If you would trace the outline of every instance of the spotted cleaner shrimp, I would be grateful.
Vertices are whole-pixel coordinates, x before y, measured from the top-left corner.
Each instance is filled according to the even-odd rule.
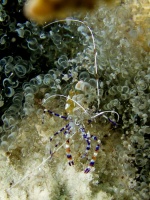
[[[84,171],[84,173],[89,173],[94,165],[96,160],[97,155],[100,148],[101,142],[95,135],[90,134],[90,131],[86,132],[85,127],[83,123],[83,118],[81,121],[81,117],[80,115],[80,120],[76,115],[76,117],[71,114],[76,110],[80,109],[83,111],[82,115],[86,115],[86,119],[90,122],[99,116],[103,116],[104,117],[116,127],[117,123],[113,121],[108,117],[107,118],[106,113],[113,113],[117,115],[117,121],[119,120],[119,116],[117,112],[113,111],[103,111],[96,113],[92,114],[90,110],[85,109],[74,97],[77,96],[75,92],[71,91],[69,92],[73,94],[67,96],[58,94],[54,95],[53,95],[49,97],[43,101],[43,106],[50,98],[55,97],[61,97],[66,98],[66,103],[65,110],[67,111],[68,115],[69,116],[64,116],[54,112],[48,109],[44,109],[44,111],[42,123],[44,123],[44,117],[46,113],[50,113],[49,114],[63,119],[69,122],[68,123],[68,124],[61,128],[61,129],[54,133],[54,135],[50,137],[50,142],[52,142],[54,138],[62,132],[64,132],[65,137],[67,138],[66,141],[66,154],[68,161],[69,166],[74,165],[74,162],[71,153],[69,142],[70,137],[77,133],[80,133],[82,138],[86,141],[87,144],[84,156],[88,155],[88,153],[91,148],[91,139],[95,140],[97,143],[95,150],[88,166]],[[83,22],[79,20],[73,19],[69,19],[65,20],[60,20],[52,22],[45,26],[44,27],[44,28],[49,26],[55,23],[62,22],[77,22],[87,27],[87,28],[90,32],[92,38],[93,44],[94,61],[94,65],[96,81],[97,101],[97,107],[99,108],[100,104],[99,97],[100,99],[99,86],[98,72],[97,65],[97,54],[94,36],[92,31],[90,27]],[[86,87],[86,83],[84,81],[80,80],[76,83],[75,89],[78,90],[84,91],[84,87]],[[55,152],[55,149],[54,151],[50,150],[50,154],[52,157]],[[55,146],[58,147],[57,143]]]
[[[91,149],[91,140],[93,140],[97,143],[92,157],[90,161],[88,166],[85,168],[84,172],[85,174],[89,173],[94,166],[98,153],[99,149],[100,151],[101,142],[96,135],[92,135],[88,130],[87,132],[85,125],[85,121],[90,124],[98,117],[102,116],[115,126],[118,124],[105,115],[111,113],[117,115],[117,122],[119,119],[119,114],[116,112],[112,110],[113,111],[104,111],[96,112],[92,109],[86,108],[76,99],[77,93],[76,91],[70,91],[69,95],[67,96],[61,94],[57,94],[47,97],[49,98],[43,99],[42,106],[45,107],[45,104],[53,98],[58,97],[67,99],[66,100],[66,102],[65,109],[68,115],[67,116],[61,115],[50,110],[45,108],[41,120],[44,125],[44,118],[47,112],[48,113],[56,117],[58,117],[68,122],[66,125],[56,132],[50,137],[50,142],[53,143],[55,139],[60,133],[64,133],[66,140],[65,142],[58,146],[58,144],[55,145],[55,149],[50,149],[50,154],[41,164],[37,166],[34,170],[38,169],[42,166],[48,161],[52,159],[55,153],[58,152],[65,144],[66,156],[68,160],[68,164],[71,166],[75,164],[71,153],[70,144],[70,139],[75,135],[79,134],[83,140],[87,144],[86,147],[83,157],[86,157]],[[73,22],[77,22],[87,27],[87,28],[91,34],[91,35],[93,42],[94,65],[96,85],[95,91],[96,89],[97,104],[97,108],[101,107],[100,106],[100,102],[99,83],[97,64],[97,54],[94,36],[92,31],[90,27],[86,25],[87,24],[79,20],[73,19],[67,19],[67,21]],[[75,89],[78,91],[83,91],[86,84],[84,81],[80,80],[75,84]],[[11,188],[13,188],[32,174],[32,170],[24,176],[24,177],[14,184]],[[59,20],[48,24],[48,25],[44,26],[44,28],[56,23],[62,22],[66,22],[66,20]],[[80,110],[81,112],[82,110],[81,115],[75,115],[73,114],[77,112]]]

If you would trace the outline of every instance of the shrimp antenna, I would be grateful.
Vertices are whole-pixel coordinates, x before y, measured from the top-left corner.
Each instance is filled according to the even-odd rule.
[[[69,22],[69,21],[73,22],[77,22],[84,25],[89,31],[91,35],[93,43],[94,51],[94,64],[95,72],[96,80],[97,96],[98,107],[99,109],[100,101],[99,99],[100,95],[99,90],[98,75],[97,59],[97,53],[96,49],[95,40],[93,33],[91,29],[85,22],[75,19],[68,18],[66,19],[59,20],[49,23],[42,28],[45,28],[52,25],[53,24],[61,22]]]
[[[58,147],[53,153],[44,160],[36,167],[32,170],[30,171],[25,175],[24,176],[23,178],[18,181],[13,185],[12,184],[11,188],[7,189],[7,192],[12,191],[10,190],[16,187],[16,186],[29,177],[37,170],[41,168],[48,160],[52,160],[53,155],[58,151],[60,150],[58,149],[60,149],[65,145],[66,141]],[[75,133],[71,135],[70,138],[72,138],[75,134]]]

